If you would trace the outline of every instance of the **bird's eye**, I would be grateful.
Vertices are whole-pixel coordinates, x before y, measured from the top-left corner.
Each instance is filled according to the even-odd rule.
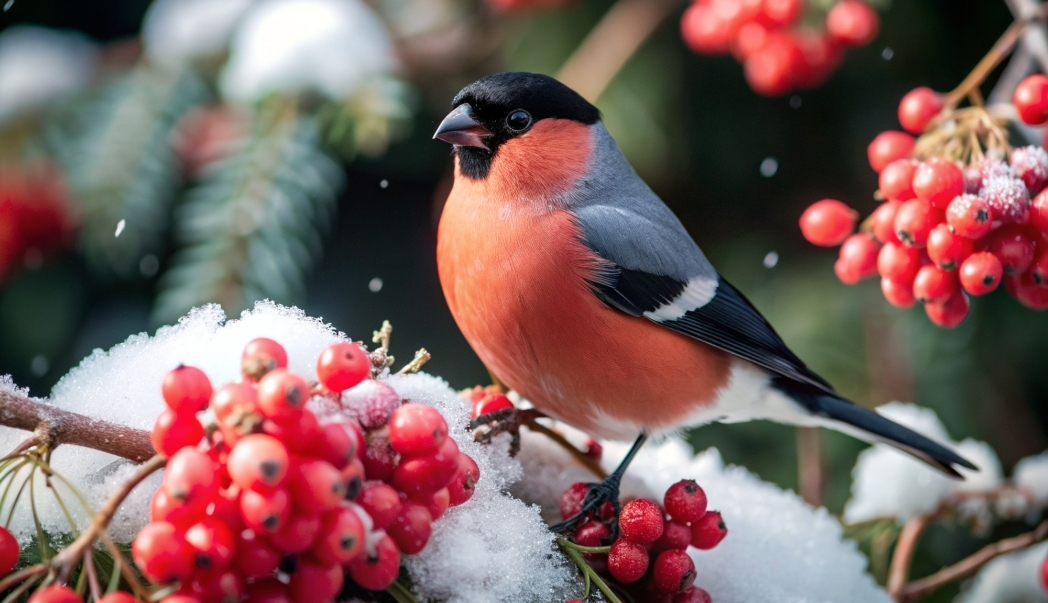
[[[519,109],[511,112],[506,119],[507,126],[512,130],[518,132],[523,131],[531,125],[532,121],[530,114],[526,111]]]

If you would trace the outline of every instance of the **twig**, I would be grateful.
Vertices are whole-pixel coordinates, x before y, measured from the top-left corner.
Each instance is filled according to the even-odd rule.
[[[412,374],[418,372],[424,364],[428,362],[432,357],[430,353],[424,348],[423,348],[416,352],[413,360],[398,371],[398,374]]]
[[[619,0],[605,15],[568,59],[557,75],[558,79],[575,90],[588,101],[595,102],[628,60],[666,17],[680,4],[682,0]]]
[[[392,329],[390,322],[388,320],[383,322],[380,330],[373,332],[372,343],[379,343],[380,347],[369,354],[372,365],[372,369],[373,375],[377,375],[378,373],[392,365],[394,361],[394,357],[388,353],[389,351]]]
[[[799,492],[803,500],[814,507],[822,506],[823,502],[824,473],[823,469],[820,427],[798,427],[796,431],[797,435]]]
[[[890,596],[897,599],[908,579],[914,553],[921,536],[934,519],[942,512],[938,509],[930,513],[918,515],[907,521],[899,535],[891,563],[887,584],[887,590]]]
[[[5,592],[13,586],[34,577],[47,573],[49,568],[45,563],[39,563],[34,565],[26,567],[16,572],[9,574],[0,581],[0,593]]]
[[[88,581],[89,589],[93,600],[97,602],[101,598],[102,593],[93,557],[92,547],[88,547],[85,551],[83,561]]]
[[[1010,52],[1028,26],[1030,21],[1022,20],[1016,20],[1008,28],[991,49],[961,83],[947,95],[944,101],[944,112],[952,109],[967,96],[972,89],[978,87],[985,79]]]
[[[931,575],[905,585],[894,595],[897,602],[914,601],[948,583],[962,578],[971,574],[996,557],[1021,550],[1048,539],[1048,521],[1044,521],[1031,532],[996,542],[985,547],[968,557]]]
[[[147,431],[95,419],[50,405],[41,400],[6,389],[0,389],[0,425],[17,429],[34,432],[33,436],[20,444],[18,449],[28,444],[36,445],[45,444],[51,449],[63,444],[77,445],[105,452],[140,463],[150,458],[154,453]]]
[[[166,459],[157,455],[139,467],[134,474],[117,488],[96,514],[92,523],[87,530],[51,560],[51,564],[56,570],[59,580],[65,582],[75,566],[84,556],[85,550],[93,545],[96,538],[100,537],[111,521],[121,504],[134,488],[151,474],[160,469],[166,464]]]

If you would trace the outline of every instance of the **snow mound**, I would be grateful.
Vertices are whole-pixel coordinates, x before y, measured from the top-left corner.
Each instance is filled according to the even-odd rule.
[[[78,33],[25,25],[16,25],[0,33],[0,100],[0,119],[4,119],[19,111],[57,97],[75,92],[89,83],[95,70],[98,52],[94,44],[85,36]]]
[[[957,603],[1048,603],[1048,594],[1040,578],[1040,568],[1048,553],[1048,542],[1015,553],[999,557],[990,562],[977,573],[970,585],[959,598]]]
[[[1048,507],[1048,450],[1038,455],[1024,458],[1017,463],[1013,471],[1013,480],[1019,487],[1027,489],[1032,496],[1036,507]]]
[[[148,9],[142,27],[142,35],[146,53],[151,61],[161,65],[176,66],[203,57],[217,55],[227,49],[231,34],[242,15],[255,0],[157,0]]]
[[[965,480],[954,480],[887,444],[876,444],[861,453],[853,471],[852,495],[844,510],[844,520],[850,524],[882,517],[894,517],[901,523],[916,515],[933,510],[941,500],[957,492],[989,490],[1000,485],[1002,478],[1001,466],[995,452],[985,443],[967,439],[959,443],[952,441],[934,411],[909,404],[894,402],[878,407],[878,412],[890,419],[945,445],[952,447],[961,455],[974,463],[981,471],[960,470]],[[972,509],[972,513],[979,513],[981,509]]]

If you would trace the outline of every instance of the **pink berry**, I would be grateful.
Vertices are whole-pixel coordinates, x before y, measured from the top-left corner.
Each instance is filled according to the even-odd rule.
[[[710,511],[698,521],[692,524],[692,546],[704,550],[712,549],[723,540],[727,534],[727,530],[720,512],[716,511]]]
[[[623,538],[642,544],[649,544],[655,542],[662,534],[664,527],[663,513],[655,502],[645,499],[636,499],[623,506],[619,518],[619,528]]]
[[[693,480],[682,480],[669,487],[664,496],[664,503],[667,513],[675,520],[681,523],[691,523],[697,521],[706,513],[707,499],[703,489]]]
[[[650,562],[648,553],[644,546],[621,537],[613,543],[608,554],[608,572],[620,583],[627,584],[638,581],[646,572]]]

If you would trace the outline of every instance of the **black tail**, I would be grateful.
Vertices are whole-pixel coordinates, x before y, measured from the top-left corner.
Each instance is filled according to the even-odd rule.
[[[806,387],[784,379],[773,379],[774,385],[816,415],[840,422],[858,431],[858,436],[864,439],[884,442],[912,455],[953,478],[964,479],[953,466],[956,465],[978,471],[976,466],[951,450],[875,412],[838,397],[830,396],[823,392],[806,391]]]

